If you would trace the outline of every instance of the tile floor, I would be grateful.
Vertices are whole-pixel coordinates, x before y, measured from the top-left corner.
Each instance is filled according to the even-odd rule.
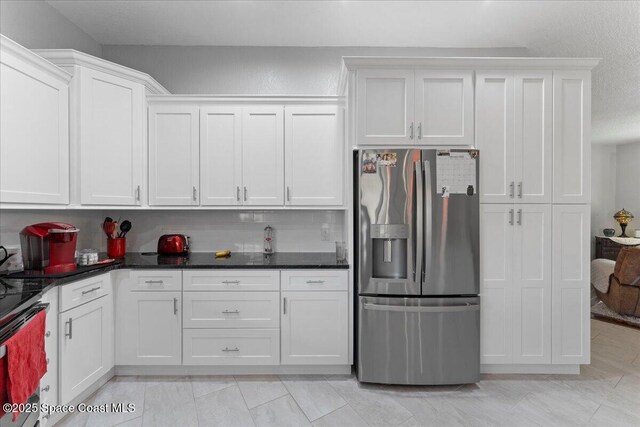
[[[530,426],[640,426],[640,331],[604,322],[592,320],[592,365],[582,367],[581,375],[485,375],[479,384],[450,387],[391,387],[359,384],[352,376],[278,376],[146,377],[116,377],[87,400],[91,404],[118,402],[135,403],[137,412],[126,414],[74,414],[62,420],[57,426],[278,426],[340,426],[477,426],[481,425]]]

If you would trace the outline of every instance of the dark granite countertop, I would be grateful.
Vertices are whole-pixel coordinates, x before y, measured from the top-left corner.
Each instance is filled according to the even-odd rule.
[[[349,265],[345,263],[338,263],[334,253],[287,253],[281,252],[266,256],[261,253],[232,253],[228,258],[215,258],[214,253],[192,253],[187,256],[161,256],[153,254],[135,253],[127,253],[125,258],[118,260],[114,263],[106,265],[86,267],[79,267],[76,271],[60,275],[44,277],[33,273],[13,273],[0,277],[0,319],[16,310],[27,301],[46,292],[52,287],[80,280],[117,269],[162,269],[166,268],[181,269],[321,269],[348,269]],[[106,258],[106,254],[101,254],[100,259]]]

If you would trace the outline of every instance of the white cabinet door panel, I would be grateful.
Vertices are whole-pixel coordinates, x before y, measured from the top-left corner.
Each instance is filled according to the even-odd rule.
[[[590,169],[591,156],[590,152],[591,80],[589,71],[577,72],[554,72],[553,79],[554,128],[553,157],[553,203],[561,204],[574,203],[578,204],[590,203],[590,182],[591,178]]]
[[[284,135],[283,106],[269,106],[267,107],[243,107],[242,129],[243,173],[243,205],[255,205],[268,206],[284,204]]]
[[[551,205],[526,204],[528,205],[516,205],[516,221],[514,241],[513,300],[513,319],[514,363],[551,364],[551,255],[552,218]]]
[[[79,143],[76,148],[80,150],[80,183],[82,204],[125,205],[136,205],[139,201],[139,195],[143,182],[143,166],[145,139],[145,94],[143,85],[84,67],[78,67],[80,82],[80,124]]]
[[[513,280],[513,271],[514,249],[513,244],[514,226],[512,222],[513,216],[513,205],[509,204],[481,205],[480,227],[481,286],[480,293],[482,306],[481,311],[481,364],[512,363],[513,358],[512,321]]]
[[[344,167],[343,124],[343,109],[335,106],[286,106],[285,111],[285,160],[286,204],[296,206],[316,206],[321,205],[338,206],[343,204],[343,189],[344,185],[343,176]]]
[[[473,83],[473,71],[460,71],[420,70],[415,72],[415,121],[417,142],[435,145],[461,145],[474,146],[473,124],[474,122],[473,107],[474,92]]]
[[[514,95],[515,99],[515,142],[516,152],[515,179],[517,187],[517,201],[524,203],[551,203],[552,183],[553,139],[553,129],[552,76],[551,72],[516,74]]]
[[[476,85],[476,146],[480,151],[480,203],[508,203],[513,201],[514,195],[514,154],[514,119],[513,96],[513,76],[507,72],[485,72],[477,74]]]
[[[590,364],[590,205],[553,205],[553,240],[552,305],[552,363],[557,364]]]
[[[67,404],[109,371],[114,366],[113,311],[113,302],[112,295],[108,295],[72,309],[59,315],[59,353],[60,357],[59,366],[59,378],[60,404]]]
[[[415,128],[412,129],[414,116],[414,70],[357,70],[357,107],[357,145],[402,145],[415,143]]]
[[[292,365],[296,364],[311,365],[347,364],[348,356],[348,292],[326,292],[322,291],[312,292],[288,292],[282,292],[282,300],[283,308],[281,320],[282,349],[281,358],[283,365]]]
[[[200,186],[201,192],[200,203],[207,206],[220,205],[241,205],[242,169],[242,148],[241,144],[242,126],[242,109],[238,107],[210,106],[201,106],[200,111]]]
[[[3,50],[0,61],[0,203],[26,203],[69,204],[69,88],[67,82]]]
[[[199,167],[199,110],[198,106],[154,105],[149,108],[149,205],[198,205]]]
[[[126,291],[119,294],[117,308],[117,365],[181,365],[182,312],[181,292],[134,292]]]

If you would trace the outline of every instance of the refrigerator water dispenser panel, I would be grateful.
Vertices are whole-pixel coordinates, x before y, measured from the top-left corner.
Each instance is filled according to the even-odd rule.
[[[409,236],[409,229],[407,225],[403,224],[389,224],[379,225],[373,224],[371,227],[373,270],[372,274],[373,278],[382,278],[407,279],[407,240]]]

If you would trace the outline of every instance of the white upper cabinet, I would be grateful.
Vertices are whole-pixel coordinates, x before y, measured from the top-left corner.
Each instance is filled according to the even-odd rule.
[[[295,206],[316,206],[321,205],[338,206],[343,204],[343,188],[344,162],[345,154],[343,142],[343,109],[335,106],[285,106],[285,182],[286,186],[285,204]]]
[[[242,181],[242,109],[238,107],[214,106],[202,106],[200,110],[200,201],[201,205],[242,205],[241,193]]]
[[[385,70],[368,70],[358,70],[357,79],[357,125],[357,144],[362,145],[407,145],[415,143],[415,130],[413,126],[414,116],[414,71],[401,69]]]
[[[513,201],[514,195],[515,156],[514,135],[513,78],[512,74],[503,72],[479,72],[476,76],[476,146],[480,151],[480,202],[485,203],[509,203]]]
[[[0,203],[69,204],[69,83],[71,76],[23,47],[0,35]]]
[[[495,72],[478,72],[476,80],[476,146],[480,151],[480,189],[481,203],[551,203],[552,161],[552,72],[515,73],[514,72]]]
[[[255,106],[243,108],[242,129],[242,154],[243,161],[242,174],[243,180],[242,197],[244,205],[255,205],[268,206],[284,204],[284,135],[283,106]]]
[[[474,113],[473,100],[474,96],[473,79],[473,71],[425,70],[415,70],[415,119],[414,124],[417,143],[421,144],[444,145],[457,145],[472,146],[474,142],[474,134],[473,129]]]
[[[135,205],[139,203],[144,181],[144,160],[145,97],[143,85],[109,74],[83,67],[76,67],[75,77],[79,75],[80,79],[79,90],[80,95],[79,108],[75,111],[79,116],[79,138],[74,144],[80,153],[80,202],[84,205]]]
[[[552,72],[547,72],[516,73],[514,82],[515,112],[515,177],[517,201],[524,203],[551,203],[552,184],[553,134]]]
[[[553,205],[553,233],[552,302],[552,360],[554,364],[590,364],[590,218],[591,214],[589,205]]]
[[[554,115],[553,156],[553,203],[563,204],[572,203],[580,204],[585,203],[590,203],[591,198],[590,179],[590,150],[591,80],[589,71],[559,71],[554,73],[553,106]]]
[[[190,105],[151,105],[149,109],[149,205],[198,205],[199,181],[199,107]]]

